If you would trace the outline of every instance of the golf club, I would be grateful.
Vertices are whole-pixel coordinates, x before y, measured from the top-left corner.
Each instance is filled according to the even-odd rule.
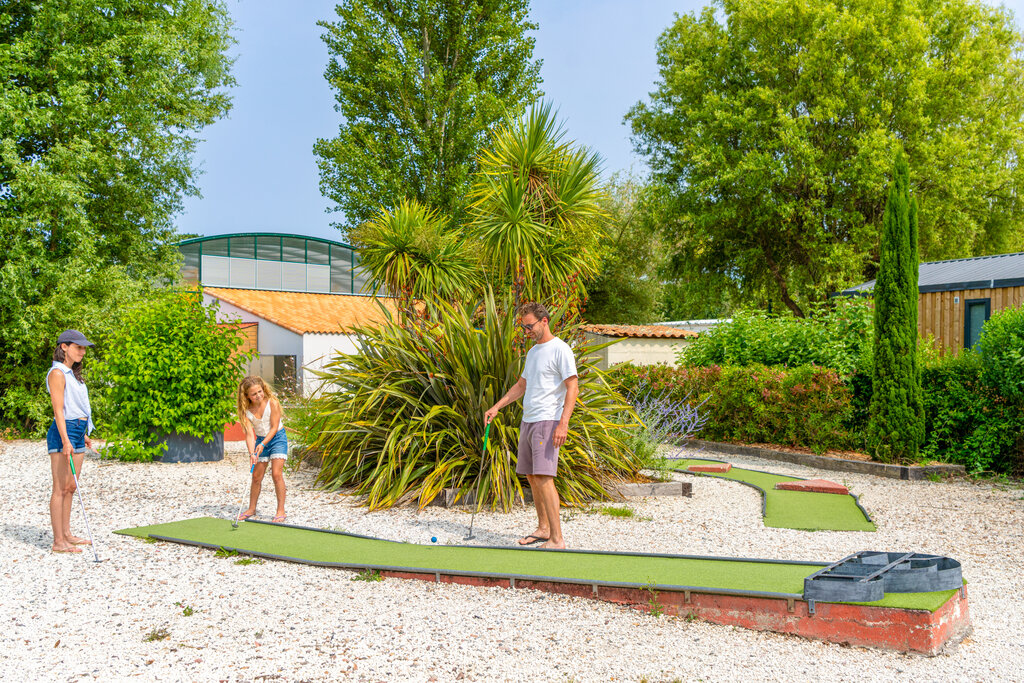
[[[476,485],[476,499],[474,502],[475,506],[471,518],[468,535],[463,540],[471,540],[474,538],[473,531],[473,524],[475,520],[475,513],[481,504],[479,488],[480,480],[484,466],[482,455],[480,469],[478,473]],[[490,424],[488,423],[485,428],[485,432],[483,448],[483,455],[486,456]]]
[[[78,480],[73,461],[73,453],[69,458],[70,467],[76,484],[76,490],[82,511],[90,541],[90,545],[93,551],[94,557],[94,562],[98,563],[102,561],[98,556],[85,508],[80,485]]]
[[[243,503],[238,512],[234,517],[232,521],[232,525],[233,529],[238,529],[238,519],[240,516],[245,505],[244,496],[244,488],[243,490]],[[252,464],[250,470],[250,479],[254,471],[255,464]],[[252,457],[250,453],[250,458]]]

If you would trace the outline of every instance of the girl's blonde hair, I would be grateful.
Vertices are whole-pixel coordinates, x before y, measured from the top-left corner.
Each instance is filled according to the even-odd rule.
[[[240,382],[237,397],[237,415],[240,422],[242,422],[246,419],[245,412],[250,406],[250,402],[247,395],[249,390],[254,386],[260,386],[267,398],[271,401],[276,400],[276,396],[264,379],[258,376],[247,376]]]

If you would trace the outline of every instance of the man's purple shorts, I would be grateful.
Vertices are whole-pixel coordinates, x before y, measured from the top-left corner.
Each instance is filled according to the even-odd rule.
[[[558,450],[553,443],[554,432],[558,424],[556,420],[529,422],[522,422],[520,426],[520,436],[518,450],[517,474],[524,475],[533,475],[556,476],[558,460]]]

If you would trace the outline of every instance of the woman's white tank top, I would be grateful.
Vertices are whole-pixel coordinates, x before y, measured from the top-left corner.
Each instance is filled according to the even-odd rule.
[[[78,380],[71,369],[63,363],[54,361],[50,369],[47,373],[45,384],[48,392],[50,391],[48,380],[51,372],[58,369],[63,372],[65,381],[64,394],[64,420],[88,419],[87,433],[92,433],[94,426],[91,415],[91,408],[86,385]]]

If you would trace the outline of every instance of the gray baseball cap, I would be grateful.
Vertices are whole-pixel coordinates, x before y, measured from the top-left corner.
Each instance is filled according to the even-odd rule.
[[[57,344],[72,343],[82,346],[94,346],[94,344],[85,337],[80,331],[72,329],[67,329],[61,333],[57,340]]]

